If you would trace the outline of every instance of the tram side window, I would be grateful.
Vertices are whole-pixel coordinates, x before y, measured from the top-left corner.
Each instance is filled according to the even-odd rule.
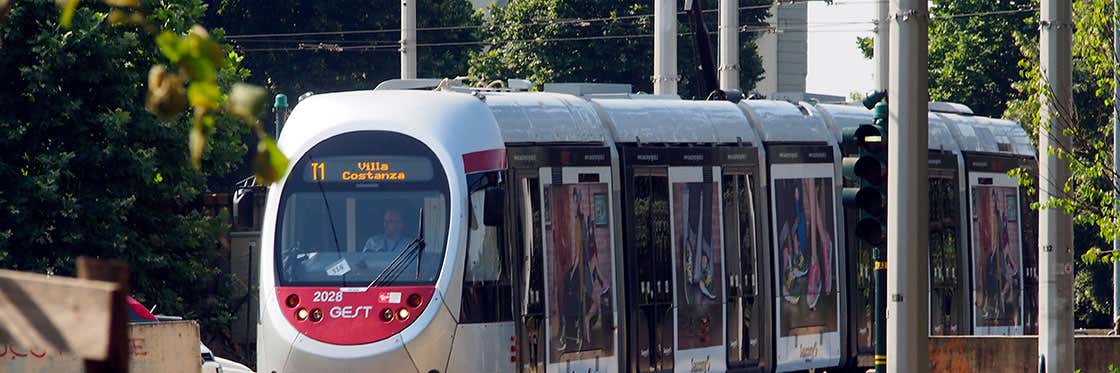
[[[509,260],[505,242],[503,226],[488,226],[483,223],[486,190],[499,184],[498,173],[491,173],[482,175],[471,175],[474,180],[468,180],[472,187],[469,199],[468,234],[468,243],[464,276],[463,299],[460,318],[460,322],[469,323],[486,323],[512,320],[510,277],[508,266]]]

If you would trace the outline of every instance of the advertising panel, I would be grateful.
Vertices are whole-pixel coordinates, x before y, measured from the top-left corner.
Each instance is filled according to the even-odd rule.
[[[697,371],[704,372],[725,369],[723,339],[725,327],[724,323],[723,264],[723,253],[718,184],[713,182],[673,182],[672,187],[672,213],[674,248],[674,274],[676,306],[676,343],[677,353],[675,370],[688,372]]]
[[[1023,307],[1022,252],[1019,210],[1019,197],[1017,183],[1005,174],[983,174],[977,173],[970,177],[972,234],[973,288],[973,318],[976,334],[982,335],[999,334],[1021,335],[1023,331],[1022,313]]]
[[[608,196],[609,191],[606,183],[579,183],[575,184],[547,184],[543,186],[545,221],[548,314],[550,363],[587,359],[613,354],[612,275]]]
[[[773,166],[771,172],[774,250],[777,312],[775,333],[777,341],[776,357],[779,371],[797,370],[838,364],[840,356],[838,265],[834,205],[834,167],[830,164],[784,164]]]

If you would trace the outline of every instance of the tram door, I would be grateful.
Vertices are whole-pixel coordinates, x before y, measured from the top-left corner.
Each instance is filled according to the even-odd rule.
[[[616,372],[618,368],[615,308],[612,207],[609,167],[542,167],[538,176],[539,202],[540,261],[537,272],[525,277],[531,281],[536,276],[541,279],[539,287],[530,283],[527,289],[536,293],[525,299],[544,300],[533,303],[543,314],[543,327],[535,330],[544,342],[544,364],[549,372]],[[532,187],[533,178],[526,178],[525,189]]]
[[[724,241],[726,245],[727,321],[727,349],[729,368],[746,367],[748,361],[758,362],[760,357],[759,351],[761,338],[759,324],[762,314],[758,300],[756,268],[757,263],[754,188],[754,176],[746,170],[734,169],[725,169],[722,184]]]
[[[670,240],[669,179],[667,169],[658,167],[635,167],[633,173],[632,204],[630,210],[634,217],[629,228],[633,231],[631,243],[637,278],[636,316],[632,324],[635,330],[634,348],[639,372],[655,372],[672,370],[673,364],[673,348],[674,342],[672,284],[672,258]]]
[[[544,327],[545,313],[543,299],[543,260],[542,223],[540,189],[540,178],[536,172],[518,171],[514,177],[516,192],[514,198],[514,205],[517,210],[516,219],[519,219],[517,239],[520,243],[521,262],[518,289],[519,309],[518,332],[519,360],[520,372],[535,373],[545,372],[545,334]]]

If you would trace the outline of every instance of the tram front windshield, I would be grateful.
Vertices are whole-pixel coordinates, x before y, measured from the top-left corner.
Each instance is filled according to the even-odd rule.
[[[448,224],[448,192],[446,178],[433,154],[421,143],[403,135],[384,132],[364,132],[337,136],[317,145],[297,163],[285,184],[281,198],[276,241],[276,266],[278,283],[283,286],[375,286],[432,284],[436,281],[442,264]],[[378,149],[377,154],[369,153],[369,149]],[[385,146],[371,147],[370,142]]]

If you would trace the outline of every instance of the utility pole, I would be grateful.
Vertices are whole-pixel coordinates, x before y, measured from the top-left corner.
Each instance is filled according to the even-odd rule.
[[[679,79],[677,69],[677,14],[674,0],[654,0],[654,70],[652,78],[654,94],[677,95],[677,83]]]
[[[739,22],[738,0],[720,0],[719,7],[719,68],[719,88],[725,90],[740,90],[739,76],[740,72],[739,55],[740,51],[739,42]]]
[[[1039,160],[1039,201],[1044,207],[1050,199],[1058,196],[1070,176],[1068,158],[1061,158],[1051,151],[1052,147],[1070,149],[1070,137],[1063,134],[1063,130],[1072,124],[1072,93],[1071,54],[1073,25],[1071,0],[1042,0],[1040,6],[1040,63],[1043,91],[1040,97]],[[1053,372],[1069,372],[1074,370],[1074,349],[1072,295],[1073,264],[1072,259],[1072,219],[1061,207],[1043,209],[1039,215],[1039,333],[1038,338],[1040,371]]]
[[[928,343],[928,272],[929,251],[927,238],[929,226],[928,203],[928,80],[928,32],[929,14],[926,0],[890,0],[889,68],[888,99],[889,110],[887,192],[887,258],[891,267],[887,272],[887,367],[889,372],[928,372],[930,365]]]
[[[416,70],[417,62],[416,29],[416,5],[408,2],[416,0],[401,0],[401,38],[400,42],[401,62],[401,79],[414,79],[418,76]]]
[[[890,25],[889,14],[889,5],[887,1],[881,1],[877,3],[876,32],[873,41],[873,54],[876,70],[876,91],[886,91],[888,87],[888,76],[889,72],[888,65]]]
[[[1120,98],[1120,85],[1114,85],[1113,100],[1114,152],[1113,163],[1113,170],[1120,170],[1120,107],[1117,103]],[[1113,264],[1114,287],[1113,292],[1113,329],[1117,327],[1116,322],[1120,317],[1120,261],[1115,261]],[[1114,82],[1118,81],[1117,65],[1120,61],[1117,60],[1117,56],[1120,56],[1120,25],[1114,17],[1113,27],[1114,29],[1114,37],[1113,74]],[[1114,237],[1113,248],[1113,252],[1120,252],[1120,237]],[[1114,9],[1120,9],[1120,0],[1114,0]],[[1120,190],[1120,180],[1114,180],[1114,185],[1117,190]],[[1120,209],[1120,202],[1116,208]]]

